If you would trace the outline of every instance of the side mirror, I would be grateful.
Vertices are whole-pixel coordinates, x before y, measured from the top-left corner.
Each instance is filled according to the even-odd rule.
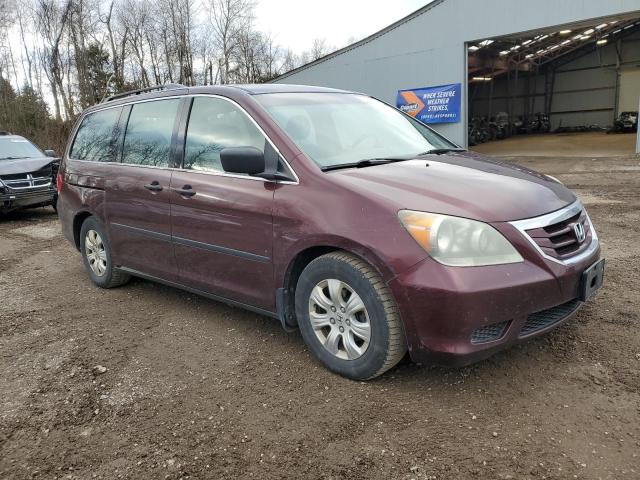
[[[57,155],[55,151],[53,150],[45,150],[44,152],[47,157],[57,157]]]
[[[266,167],[264,153],[255,147],[231,147],[220,150],[220,158],[222,166],[225,172],[251,175],[255,175],[263,173]]]

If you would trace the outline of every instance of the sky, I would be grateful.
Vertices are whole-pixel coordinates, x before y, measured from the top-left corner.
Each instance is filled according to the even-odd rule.
[[[429,3],[432,0],[284,0],[258,0],[255,12],[255,24],[258,29],[272,34],[276,43],[297,53],[310,49],[315,38],[326,39],[327,46],[342,48],[348,44],[350,38],[361,39],[383,28]]]

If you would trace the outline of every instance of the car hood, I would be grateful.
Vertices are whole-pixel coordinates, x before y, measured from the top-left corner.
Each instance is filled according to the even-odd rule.
[[[561,184],[544,175],[514,164],[502,162],[471,152],[458,152],[368,167],[339,170],[328,173],[347,187],[368,196],[374,195],[384,202],[390,203],[397,209],[408,209],[459,216],[489,222],[511,221],[538,216],[560,209],[574,202],[576,198],[573,193]]]
[[[49,157],[41,157],[37,158],[30,158],[10,160],[4,160],[0,159],[0,175],[4,175],[13,174],[33,172],[42,168],[51,163],[57,162],[60,160]]]

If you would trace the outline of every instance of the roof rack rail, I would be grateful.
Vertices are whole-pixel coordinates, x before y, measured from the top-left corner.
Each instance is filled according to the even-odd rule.
[[[0,130],[0,136],[5,136],[12,135],[11,132],[8,131],[4,131]]]
[[[169,83],[171,84],[166,84],[148,87],[136,90],[133,90],[120,93],[108,97],[101,103],[112,101],[118,99],[125,98],[129,96],[140,95],[140,94],[154,91],[159,90],[157,91],[180,89],[187,88],[185,85],[179,84]]]

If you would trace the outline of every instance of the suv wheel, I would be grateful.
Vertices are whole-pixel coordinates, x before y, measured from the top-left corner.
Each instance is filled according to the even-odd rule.
[[[113,288],[124,284],[129,281],[130,277],[129,275],[113,267],[111,259],[111,251],[108,238],[103,228],[95,218],[89,217],[82,224],[80,235],[80,245],[85,267],[92,281],[98,286],[104,288]]]
[[[380,375],[397,364],[407,351],[402,326],[395,303],[390,292],[380,276],[374,269],[360,258],[345,252],[333,252],[313,260],[304,270],[299,278],[295,296],[296,314],[302,335],[311,352],[330,370],[347,377],[359,380],[370,379]]]

